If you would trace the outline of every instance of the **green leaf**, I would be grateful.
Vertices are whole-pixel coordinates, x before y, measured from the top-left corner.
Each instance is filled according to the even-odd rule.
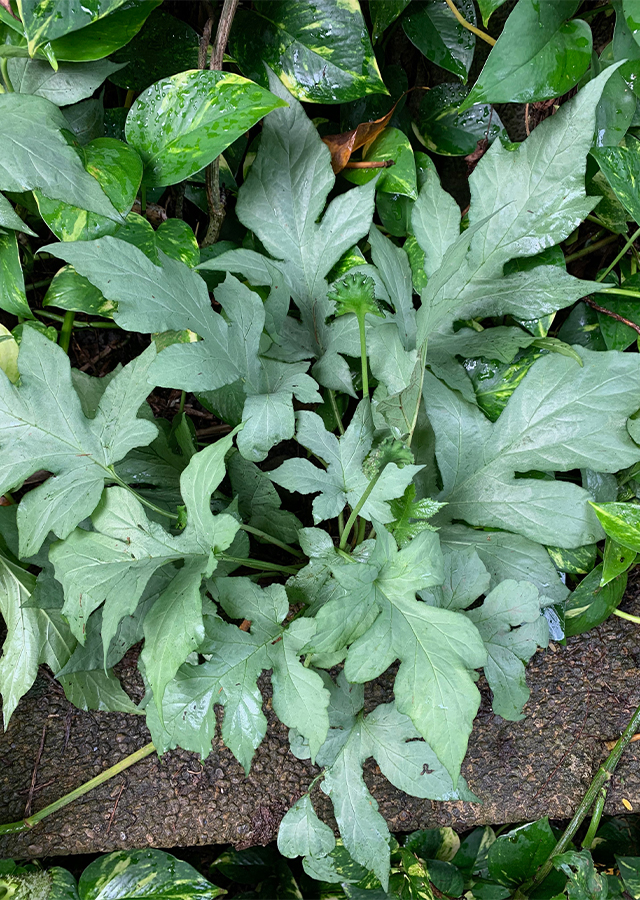
[[[378,804],[369,792],[362,776],[362,765],[370,755],[375,759],[383,775],[397,788],[415,796],[448,801],[475,798],[461,778],[457,788],[429,745],[417,739],[418,734],[408,717],[402,714],[394,703],[381,704],[365,717],[362,711],[364,699],[362,691],[352,686],[341,672],[337,686],[326,678],[332,697],[330,711],[331,728],[325,745],[318,754],[318,764],[328,768],[321,790],[330,796],[344,845],[353,859],[375,873],[385,887],[388,883],[389,873],[390,837],[385,820],[378,812]]]
[[[102,668],[89,671],[79,671],[57,676],[64,690],[67,700],[77,708],[85,711],[94,710],[106,712],[120,712],[132,714],[137,714],[141,712],[125,692],[112,670],[106,671]]]
[[[319,357],[312,375],[324,386],[355,395],[347,362],[339,354],[358,357],[360,348],[356,321],[326,322],[334,310],[334,303],[327,298],[327,275],[344,254],[371,229],[375,182],[346,192],[333,199],[319,222],[328,195],[335,182],[329,151],[300,105],[271,74],[270,85],[272,92],[288,101],[288,107],[274,111],[264,123],[259,150],[245,182],[239,191],[236,212],[242,224],[257,235],[272,259],[244,249],[229,251],[203,264],[204,270],[240,272],[253,284],[269,285],[273,294],[283,287],[300,310],[300,321],[287,316],[277,337],[279,346],[269,355],[296,360]],[[299,184],[307,184],[308,190],[300,191]]]
[[[606,897],[608,893],[606,876],[597,874],[591,854],[587,849],[579,852],[573,851],[568,851],[553,857],[554,868],[568,877],[569,881],[566,888],[568,900],[593,900],[593,898]]]
[[[84,62],[102,59],[127,44],[138,32],[151,12],[160,4],[161,0],[126,0],[115,11],[93,23],[56,39],[51,42],[51,51],[57,60]]]
[[[120,217],[97,181],[85,170],[77,153],[67,142],[61,130],[68,129],[67,120],[56,106],[42,97],[9,93],[0,95],[0,112],[3,122],[3,129],[0,135],[0,187],[5,190],[18,192],[39,188],[46,196],[73,204],[119,222]]]
[[[0,308],[13,315],[29,319],[34,318],[27,301],[26,296],[23,273],[20,260],[17,238],[15,231],[5,233],[0,230]]]
[[[372,37],[373,43],[378,43],[383,33],[401,14],[409,4],[411,0],[377,0],[371,8],[372,24]]]
[[[636,140],[630,140],[628,145],[595,148],[591,151],[593,155],[618,199],[634,220],[640,225],[640,146]]]
[[[409,484],[401,499],[395,499],[390,502],[389,507],[394,518],[388,529],[393,535],[400,548],[407,546],[411,540],[423,531],[434,529],[427,520],[437,513],[443,504],[427,499],[416,501],[416,490],[414,484]]]
[[[506,134],[500,118],[490,104],[481,102],[473,104],[461,111],[468,93],[468,89],[456,83],[443,83],[435,86],[425,93],[422,99],[417,120],[414,124],[414,130],[420,141],[430,150],[440,155],[451,156],[467,156],[476,150],[478,142],[487,138],[491,144],[498,136]]]
[[[33,329],[27,327],[23,334],[18,362],[21,376],[20,382],[16,387],[0,372],[0,422],[5,435],[0,473],[0,493],[20,485],[33,472],[42,469],[52,473],[52,477],[28,493],[21,501],[18,511],[21,556],[29,556],[38,550],[51,529],[61,538],[65,538],[98,504],[105,482],[113,479],[111,466],[126,455],[131,448],[149,443],[157,433],[156,425],[137,418],[138,409],[151,389],[146,377],[156,349],[150,348],[129,364],[113,379],[105,391],[95,418],[87,419],[81,409],[79,398],[72,386],[68,357],[63,351]]]
[[[449,827],[425,829],[413,832],[404,840],[404,847],[424,860],[431,860],[450,861],[456,857],[461,844],[460,839],[454,830]]]
[[[615,856],[624,885],[626,891],[636,900],[640,897],[640,857],[629,857]]]
[[[278,849],[281,854],[289,858],[293,858],[297,856],[325,856],[331,852],[335,846],[335,838],[331,829],[317,817],[309,796],[305,794],[288,811],[280,823],[278,834]]]
[[[0,193],[0,228],[10,229],[23,232],[32,236],[37,236],[23,221],[6,198]]]
[[[596,562],[597,552],[597,546],[594,544],[590,544],[572,550],[568,550],[556,547],[547,546],[547,550],[558,570],[565,573],[574,574],[587,574],[594,566]],[[588,485],[582,484],[588,490]]]
[[[444,580],[441,584],[419,592],[420,598],[431,605],[446,609],[457,610],[466,609],[483,594],[487,593],[491,582],[491,576],[473,546],[453,549],[445,546],[443,550],[444,568]]]
[[[245,521],[252,527],[265,532],[287,543],[298,543],[298,530],[303,527],[301,521],[290,511],[281,509],[281,500],[268,475],[251,462],[245,459],[237,452],[229,456],[227,463],[227,470],[234,494],[238,501],[238,510]]]
[[[115,72],[122,68],[124,64],[119,64],[106,60],[97,61],[90,63],[60,63],[56,71],[45,60],[13,58],[8,60],[8,73],[14,89],[17,93],[36,95],[44,98],[59,106],[66,106],[91,97],[100,85]]]
[[[369,162],[375,162],[391,160],[395,163],[391,168],[383,169],[381,176],[378,169],[343,169],[341,175],[354,184],[364,184],[379,176],[376,185],[377,191],[407,196],[414,200],[417,196],[416,166],[409,138],[397,128],[387,127],[371,143],[366,145],[362,153],[362,159]]]
[[[640,553],[640,508],[634,504],[611,502],[612,503],[591,504],[606,534],[619,544]]]
[[[457,76],[466,83],[475,48],[475,35],[459,23],[444,0],[430,0],[412,8],[402,20],[402,26],[409,40],[432,62]],[[466,21],[476,26],[476,13],[472,0],[458,0],[456,6]]]
[[[72,266],[65,266],[56,273],[52,280],[42,301],[44,307],[54,306],[62,309],[85,313],[92,316],[97,315],[112,318],[117,308],[117,304],[110,300],[105,299],[101,292],[87,279],[77,273]]]
[[[462,106],[463,110],[478,102],[498,103],[539,101],[561,96],[576,85],[591,63],[592,39],[590,26],[581,19],[570,19],[579,6],[578,0],[560,3],[539,3],[534,0],[520,0],[510,15],[496,44],[492,49],[476,84]]]
[[[493,881],[513,888],[535,874],[540,865],[544,863],[556,844],[556,839],[552,830],[546,817],[499,836],[489,848],[488,857],[489,875]]]
[[[152,12],[139,33],[122,49],[111,55],[112,61],[121,65],[110,81],[120,87],[140,92],[161,79],[198,66],[199,35],[189,24],[160,9]]]
[[[244,73],[254,80],[266,85],[263,61],[277,74],[290,92],[299,100],[321,103],[344,103],[369,94],[387,93],[370,42],[358,0],[318,0],[305,4],[292,4],[282,0],[265,0],[253,11],[240,12],[235,19],[231,39],[231,52]]]
[[[80,900],[101,900],[109,896],[123,900],[138,900],[146,897],[161,900],[211,900],[226,892],[208,881],[189,864],[161,850],[146,849],[118,851],[98,858],[85,868],[79,880],[78,891]]]
[[[393,539],[381,526],[376,526],[377,537],[367,562],[347,563],[339,558],[330,565],[336,583],[331,598],[316,614],[317,632],[307,649],[311,652],[336,652],[350,645],[346,655],[345,674],[350,681],[360,683],[374,679],[398,658],[401,662],[394,689],[398,709],[407,715],[450,773],[456,780],[480,697],[468,670],[484,665],[486,654],[478,632],[468,620],[459,614],[429,606],[415,599],[416,591],[441,583],[443,579],[443,564],[437,534],[424,531],[399,552]]]
[[[627,583],[627,574],[624,572],[605,585],[601,586],[603,567],[601,563],[588,574],[570,596],[565,605],[565,631],[567,638],[583,633],[599,625],[608,618],[621,602]]]
[[[516,722],[523,718],[522,709],[530,694],[525,678],[525,665],[539,647],[546,647],[548,643],[548,627],[546,619],[541,614],[541,600],[535,587],[527,582],[504,581],[485,598],[481,607],[467,611],[466,615],[477,627],[488,653],[488,660],[484,666],[484,672],[493,693],[492,707],[495,713],[505,719]]]
[[[484,26],[486,26],[493,12],[503,4],[506,0],[478,0],[479,7],[483,20]]]
[[[80,144],[84,145],[90,141],[104,135],[115,137],[116,135],[109,132],[105,125],[106,114],[103,105],[102,99],[89,99],[65,108],[63,112],[69,128]]]
[[[304,494],[321,493],[313,502],[313,514],[315,523],[336,517],[347,504],[353,509],[367,487],[369,480],[361,468],[373,444],[373,426],[368,401],[362,401],[358,406],[344,436],[339,438],[325,429],[322,419],[315,413],[304,411],[298,413],[297,441],[324,462],[326,469],[322,469],[306,459],[288,459],[278,468],[269,472],[271,480],[289,490]],[[408,465],[401,469],[392,462],[385,468],[360,512],[365,519],[376,519],[384,524],[393,520],[393,515],[386,501],[400,497],[421,467]]]
[[[124,143],[113,138],[98,138],[80,149],[86,171],[94,177],[119,214],[127,214],[136,198],[142,175],[142,163],[136,151]],[[92,240],[101,236],[115,233],[119,226],[113,220],[59,200],[51,200],[39,191],[35,191],[39,212],[53,233],[62,241]]]
[[[427,372],[425,376],[424,398],[428,416],[436,434],[436,455],[444,484],[440,499],[448,502],[442,515],[478,526],[488,526],[518,533],[534,541],[569,548],[595,542],[601,538],[601,530],[587,503],[589,495],[582,488],[564,481],[543,480],[515,475],[532,471],[567,471],[580,467],[610,470],[632,465],[639,452],[629,440],[625,422],[637,404],[637,389],[630,385],[640,378],[640,370],[627,354],[609,353],[603,354],[581,349],[582,369],[570,358],[553,353],[538,360],[513,394],[499,420],[492,426],[480,411],[456,395]],[[562,515],[562,535],[558,533],[557,520]]]
[[[62,667],[71,656],[76,643],[58,608],[41,609],[24,607],[36,588],[36,578],[0,554],[0,608],[7,630],[7,636],[4,642],[0,659],[0,694],[2,698],[4,729],[8,726],[11,717],[21,697],[29,690],[36,678],[39,664],[46,663],[55,671]]]
[[[637,555],[636,551],[630,550],[608,537],[607,538],[603,558],[603,565],[601,582],[601,586],[606,585],[620,574],[626,571],[634,564]]]
[[[19,378],[19,374],[17,362],[19,350],[18,343],[7,328],[0,324],[0,367],[5,373],[11,382],[16,383]]]
[[[210,509],[210,496],[224,476],[224,455],[231,446],[232,437],[226,437],[196,454],[181,475],[180,486],[187,512],[187,525],[179,535],[173,536],[160,525],[149,521],[140,502],[120,487],[107,490],[92,517],[94,532],[76,530],[66,541],[56,544],[49,554],[65,593],[64,612],[74,633],[84,643],[85,623],[91,613],[103,603],[102,631],[105,659],[109,645],[123,617],[134,613],[145,587],[156,570],[168,562],[182,560],[183,564],[145,618],[144,629],[146,640],[142,659],[155,696],[156,705],[160,708],[164,687],[204,636],[199,591],[202,576],[209,576],[217,564],[216,554],[230,545],[238,529],[238,522],[228,514],[213,515]]]
[[[599,288],[594,283],[578,281],[555,265],[539,265],[528,271],[519,271],[503,276],[503,267],[512,259],[531,256],[566,238],[583,221],[595,202],[584,193],[584,173],[595,122],[595,108],[605,83],[613,71],[611,67],[584,87],[575,98],[546,120],[516,150],[508,151],[497,141],[486,153],[470,177],[471,203],[469,214],[470,227],[450,247],[442,264],[422,292],[422,304],[418,314],[418,345],[433,331],[442,330],[456,319],[509,313],[520,319],[531,319],[550,313]]]
[[[90,25],[112,12],[123,4],[125,0],[91,0],[87,2],[75,0],[68,4],[62,14],[46,0],[18,0],[18,8],[29,44],[30,55],[43,44]]]
[[[638,338],[638,332],[632,328],[604,313],[596,311],[597,318],[602,336],[605,342],[607,350],[625,350],[633,344]],[[637,301],[611,297],[601,297],[599,305],[624,318],[640,326],[640,312]],[[637,290],[640,285],[640,278],[632,277],[624,282],[625,289]]]
[[[48,869],[47,873],[50,879],[50,892],[48,900],[79,900],[77,890],[77,884],[75,879],[71,873],[60,867],[56,866]]]
[[[237,75],[226,72],[194,70],[168,77],[156,82],[136,99],[128,113],[125,129],[127,140],[139,153],[144,163],[143,184],[151,186],[168,186],[184,180],[210,163],[235,140],[272,110],[285,104],[263,88]]]

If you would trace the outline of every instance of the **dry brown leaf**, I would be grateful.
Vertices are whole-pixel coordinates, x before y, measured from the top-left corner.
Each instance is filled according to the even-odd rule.
[[[389,123],[397,105],[398,100],[389,112],[383,117],[377,120],[359,124],[356,128],[344,133],[325,136],[321,139],[330,148],[333,173],[337,174],[346,166],[353,152],[376,138]]]

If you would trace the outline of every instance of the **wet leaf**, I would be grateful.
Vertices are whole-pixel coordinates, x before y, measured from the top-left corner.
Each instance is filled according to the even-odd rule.
[[[228,72],[208,71],[187,71],[161,80],[150,87],[137,98],[128,114],[125,129],[128,142],[138,151],[145,165],[143,183],[150,186],[166,186],[182,181],[203,168],[246,131],[272,110],[286,104],[271,93],[242,77]]]
[[[409,4],[412,0],[377,0],[371,6],[372,26],[372,39],[374,43],[378,42],[387,28],[398,18]]]
[[[490,144],[500,135],[507,135],[497,113],[486,103],[476,103],[460,113],[460,108],[467,95],[467,89],[461,85],[452,83],[438,85],[425,93],[421,103],[417,121],[414,125],[414,130],[421,141],[432,152],[448,156],[467,156],[475,151],[478,141],[488,138]]]
[[[26,297],[24,279],[20,259],[16,234],[14,231],[4,232],[0,231],[0,308],[13,315],[33,319],[34,317],[29,307]]]
[[[397,104],[395,104],[389,112],[377,120],[361,123],[354,128],[344,133],[324,136],[322,140],[328,146],[331,153],[332,168],[335,174],[343,170],[353,152],[369,143],[373,142],[388,125]],[[374,170],[371,177],[379,173]]]
[[[458,22],[445,0],[428,0],[412,7],[402,21],[402,26],[408,38],[427,58],[437,65],[457,76],[466,83],[475,48],[476,36]],[[475,6],[472,0],[457,0],[457,7],[465,19],[472,24],[476,24]]]
[[[569,20],[580,5],[579,0],[565,0],[561,3],[532,0],[520,0],[510,16],[475,85],[462,105],[462,111],[469,109],[474,103],[531,102],[559,97],[575,86],[590,64],[592,48],[592,38],[590,26],[581,19]]]
[[[365,147],[362,156],[363,161],[369,162],[390,160],[395,163],[392,167],[385,169],[361,169],[351,168],[343,169],[342,176],[354,184],[363,184],[378,176],[376,187],[377,191],[406,196],[412,199],[417,199],[416,166],[413,151],[409,140],[403,132],[395,128],[386,128],[373,142]]]
[[[370,42],[358,0],[309,0],[303,3],[292,3],[285,0],[263,0],[254,10],[237,13],[231,35],[231,52],[245,75],[267,87],[267,81],[263,61],[278,75],[291,94],[299,100],[321,103],[338,103],[350,101],[369,94],[387,93]]]
[[[618,146],[598,147],[593,149],[592,153],[619,201],[639,225],[640,223],[640,143],[634,139],[630,139],[628,144]]]
[[[634,564],[636,557],[636,551],[628,549],[615,541],[608,536],[606,540],[603,559],[603,566],[601,582],[601,587],[607,584],[620,574],[626,571]]]

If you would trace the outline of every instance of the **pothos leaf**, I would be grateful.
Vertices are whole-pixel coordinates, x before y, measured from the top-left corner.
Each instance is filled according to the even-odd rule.
[[[152,388],[146,379],[156,349],[151,346],[113,378],[102,396],[96,416],[89,420],[82,411],[79,398],[72,385],[68,358],[64,351],[33,329],[28,327],[24,330],[18,361],[21,379],[15,387],[0,371],[0,430],[4,433],[0,471],[0,494],[19,485],[33,472],[42,469],[52,473],[52,477],[26,495],[20,504],[17,519],[20,536],[20,555],[29,557],[39,549],[50,529],[64,539],[98,504],[105,483],[115,479],[111,466],[121,459],[134,447],[150,443],[158,433],[155,424],[137,417],[138,409]]]

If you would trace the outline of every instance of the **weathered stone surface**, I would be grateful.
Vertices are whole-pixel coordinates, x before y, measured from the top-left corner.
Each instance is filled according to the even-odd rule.
[[[483,803],[433,803],[409,797],[393,789],[372,764],[367,768],[367,779],[392,832],[445,823],[459,829],[482,823],[516,822],[546,814],[557,819],[569,817],[607,752],[605,742],[616,739],[640,701],[640,627],[614,616],[600,628],[536,655],[527,672],[532,693],[523,722],[509,723],[491,713],[488,688],[481,680],[483,700],[462,772]],[[155,754],[23,834],[0,837],[0,857],[48,856],[147,846],[168,847],[229,842],[241,846],[266,843],[274,838],[281,817],[307,786],[317,770],[288,753],[287,732],[270,712],[269,686],[265,680],[265,706],[270,728],[248,778],[229,752],[218,743],[203,765],[194,754],[174,750],[159,761]],[[143,717],[100,713],[81,713],[71,708],[49,679],[41,678],[19,706],[6,733],[0,735],[0,820],[6,822],[19,819],[23,814],[42,733],[46,726],[44,747],[37,773],[32,811],[36,811],[150,741]],[[640,746],[638,742],[627,749],[610,789],[607,812],[624,813],[623,797],[640,811]],[[393,678],[389,673],[369,688],[367,702],[371,705],[390,699]],[[640,579],[635,579],[621,608],[640,614]],[[319,792],[315,794],[319,810],[329,818],[329,801]],[[136,684],[124,681],[135,694]]]

